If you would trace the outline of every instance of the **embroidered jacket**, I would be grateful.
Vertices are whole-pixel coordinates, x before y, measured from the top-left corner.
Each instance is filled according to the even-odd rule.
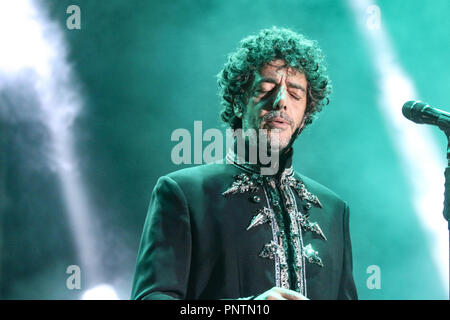
[[[349,231],[349,206],[330,190],[314,181],[295,172],[291,166],[292,152],[277,173],[270,176],[262,175],[258,167],[238,162],[235,156],[228,156],[228,164],[211,164],[180,170],[160,178],[153,192],[141,239],[132,291],[132,299],[232,299],[255,296],[275,286],[296,290],[311,299],[358,299],[352,273],[352,255]]]

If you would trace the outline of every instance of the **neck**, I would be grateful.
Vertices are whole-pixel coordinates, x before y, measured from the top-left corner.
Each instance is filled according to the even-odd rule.
[[[263,175],[279,177],[285,170],[290,168],[292,164],[293,149],[290,145],[282,150],[281,152],[271,152],[270,147],[266,150],[262,150],[253,145],[250,145],[246,140],[244,144],[235,140],[233,148],[227,157],[233,162],[246,168]]]

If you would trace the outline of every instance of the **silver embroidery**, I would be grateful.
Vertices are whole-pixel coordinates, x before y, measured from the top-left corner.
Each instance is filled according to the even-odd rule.
[[[275,279],[276,286],[284,288],[289,289],[289,281],[288,268],[286,254],[283,249],[279,244],[282,243],[281,234],[278,224],[276,219],[271,219],[271,225],[273,242],[277,244],[280,249],[274,257]],[[269,210],[273,212],[266,189],[263,188],[267,206]]]
[[[274,214],[273,210],[266,207],[262,208],[264,209],[259,209],[256,214],[252,219],[249,225],[246,230],[248,230],[256,226],[263,224],[267,222],[271,222],[274,217]]]
[[[322,230],[317,222],[311,222],[306,219],[304,219],[302,223],[302,228],[303,230],[312,232],[318,235],[324,239],[324,240],[328,240],[327,239]]]
[[[274,258],[277,254],[279,257],[280,252],[282,249],[279,245],[272,240],[270,243],[266,244],[265,245],[259,255],[259,256],[263,258],[274,259]]]
[[[306,288],[306,276],[304,267],[305,263],[303,253],[303,241],[299,222],[298,217],[300,213],[298,211],[296,202],[295,197],[289,185],[286,181],[288,177],[282,175],[280,182],[280,187],[282,195],[285,200],[285,206],[289,215],[290,219],[290,224],[291,240],[293,244],[294,252],[293,259],[297,285],[299,292],[306,296],[307,295]]]
[[[257,179],[253,179],[248,175],[244,173],[241,174],[236,176],[235,175],[235,180],[230,188],[226,190],[226,191],[222,193],[225,197],[226,196],[230,194],[242,193],[250,191],[251,192],[257,192],[259,189],[258,183]]]
[[[283,202],[290,219],[290,230],[289,230],[294,252],[292,269],[293,268],[296,278],[296,283],[300,293],[307,296],[306,283],[305,261],[323,266],[322,261],[316,252],[309,243],[305,248],[303,245],[302,231],[307,232],[312,232],[327,240],[324,234],[318,223],[308,221],[311,204],[322,209],[322,205],[317,196],[310,193],[306,188],[302,181],[295,179],[292,167],[284,170],[280,179],[280,198]],[[236,176],[232,186],[223,193],[224,197],[231,194],[250,192],[257,192],[261,186],[266,199],[267,207],[258,210],[251,220],[246,230],[249,230],[265,223],[269,223],[272,230],[272,241],[264,246],[259,256],[264,258],[273,259],[275,266],[275,278],[276,286],[290,289],[289,276],[289,266],[287,262],[287,239],[284,231],[280,229],[267,192],[266,186],[276,190],[276,182],[272,177],[262,176],[251,168],[236,162],[236,158],[232,154],[227,156],[228,161],[246,172]],[[302,201],[306,202],[305,207],[306,213],[304,214],[298,210],[294,191]],[[274,200],[273,206],[278,206],[278,202]]]
[[[312,194],[308,191],[303,183],[295,178],[293,175],[287,177],[287,182],[291,188],[293,188],[296,192],[302,201],[306,201],[313,204],[315,206],[321,208],[323,207],[318,197]]]
[[[304,257],[308,260],[308,262],[319,265],[321,267],[323,267],[323,264],[321,259],[318,254],[318,252],[313,249],[310,243],[307,246],[302,249],[304,249],[303,252]]]

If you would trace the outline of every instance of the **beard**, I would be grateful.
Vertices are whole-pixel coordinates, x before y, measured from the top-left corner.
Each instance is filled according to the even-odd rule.
[[[260,135],[264,138],[261,138],[266,141],[268,149],[272,152],[280,153],[282,151],[288,146],[291,138],[291,137],[292,136],[287,134],[287,129],[283,130],[278,128],[272,128],[268,130],[259,130],[261,131]],[[259,142],[264,144],[264,141]]]
[[[294,127],[294,122],[292,118],[284,112],[278,111],[271,111],[264,115],[261,120],[260,127],[265,128],[268,122],[275,118],[281,118],[286,121],[290,126],[286,128],[280,128],[269,126],[267,134],[267,139],[270,146],[274,152],[280,152],[289,145],[293,133],[295,132]]]
[[[291,145],[291,141],[292,135],[289,134],[287,129],[271,128],[272,129],[261,128],[259,129],[248,129],[243,131],[244,134],[240,137],[243,137],[250,149],[256,152],[265,154],[269,155],[282,152]]]
[[[278,111],[271,111],[263,116],[262,118],[251,118],[243,119],[243,132],[249,145],[262,150],[268,154],[273,153],[281,153],[290,148],[290,147],[301,131],[300,128],[300,124],[296,125],[292,119],[285,113]],[[271,127],[267,122],[276,117],[281,117],[289,123],[289,127],[283,128]]]

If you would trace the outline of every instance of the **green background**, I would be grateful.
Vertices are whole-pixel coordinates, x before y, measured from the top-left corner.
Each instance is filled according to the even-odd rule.
[[[294,165],[297,170],[331,188],[350,204],[355,279],[360,299],[446,299],[446,283],[442,283],[430,253],[434,245],[428,239],[413,207],[408,177],[404,173],[399,153],[378,105],[380,94],[370,51],[345,1],[323,0],[308,1],[292,0],[274,1],[220,0],[126,1],[61,0],[41,2],[51,18],[61,26],[68,45],[69,59],[77,79],[74,83],[84,102],[83,109],[74,126],[77,155],[83,183],[101,230],[96,236],[102,244],[101,256],[103,277],[116,288],[121,299],[129,298],[138,244],[151,192],[159,176],[183,168],[171,162],[171,150],[176,143],[170,141],[171,132],[179,127],[193,130],[194,120],[203,120],[203,130],[222,127],[219,117],[219,102],[215,75],[220,71],[228,53],[236,48],[239,40],[266,27],[276,26],[292,28],[319,42],[326,56],[333,87],[331,102],[315,122],[299,138],[295,145]],[[55,175],[45,164],[43,151],[39,147],[46,139],[45,130],[38,125],[0,118],[2,166],[0,180],[8,205],[2,206],[1,242],[0,299],[78,299],[82,291],[65,289],[66,266],[79,263]],[[446,0],[422,1],[377,1],[381,11],[381,17],[402,65],[412,78],[423,100],[436,107],[450,104],[450,74],[448,65],[450,26],[450,2]],[[68,30],[66,8],[75,3],[81,8],[81,30]],[[381,270],[381,289],[368,290],[366,268],[377,264]],[[435,128],[435,139],[445,159],[446,138]],[[441,211],[428,214],[442,216]]]

